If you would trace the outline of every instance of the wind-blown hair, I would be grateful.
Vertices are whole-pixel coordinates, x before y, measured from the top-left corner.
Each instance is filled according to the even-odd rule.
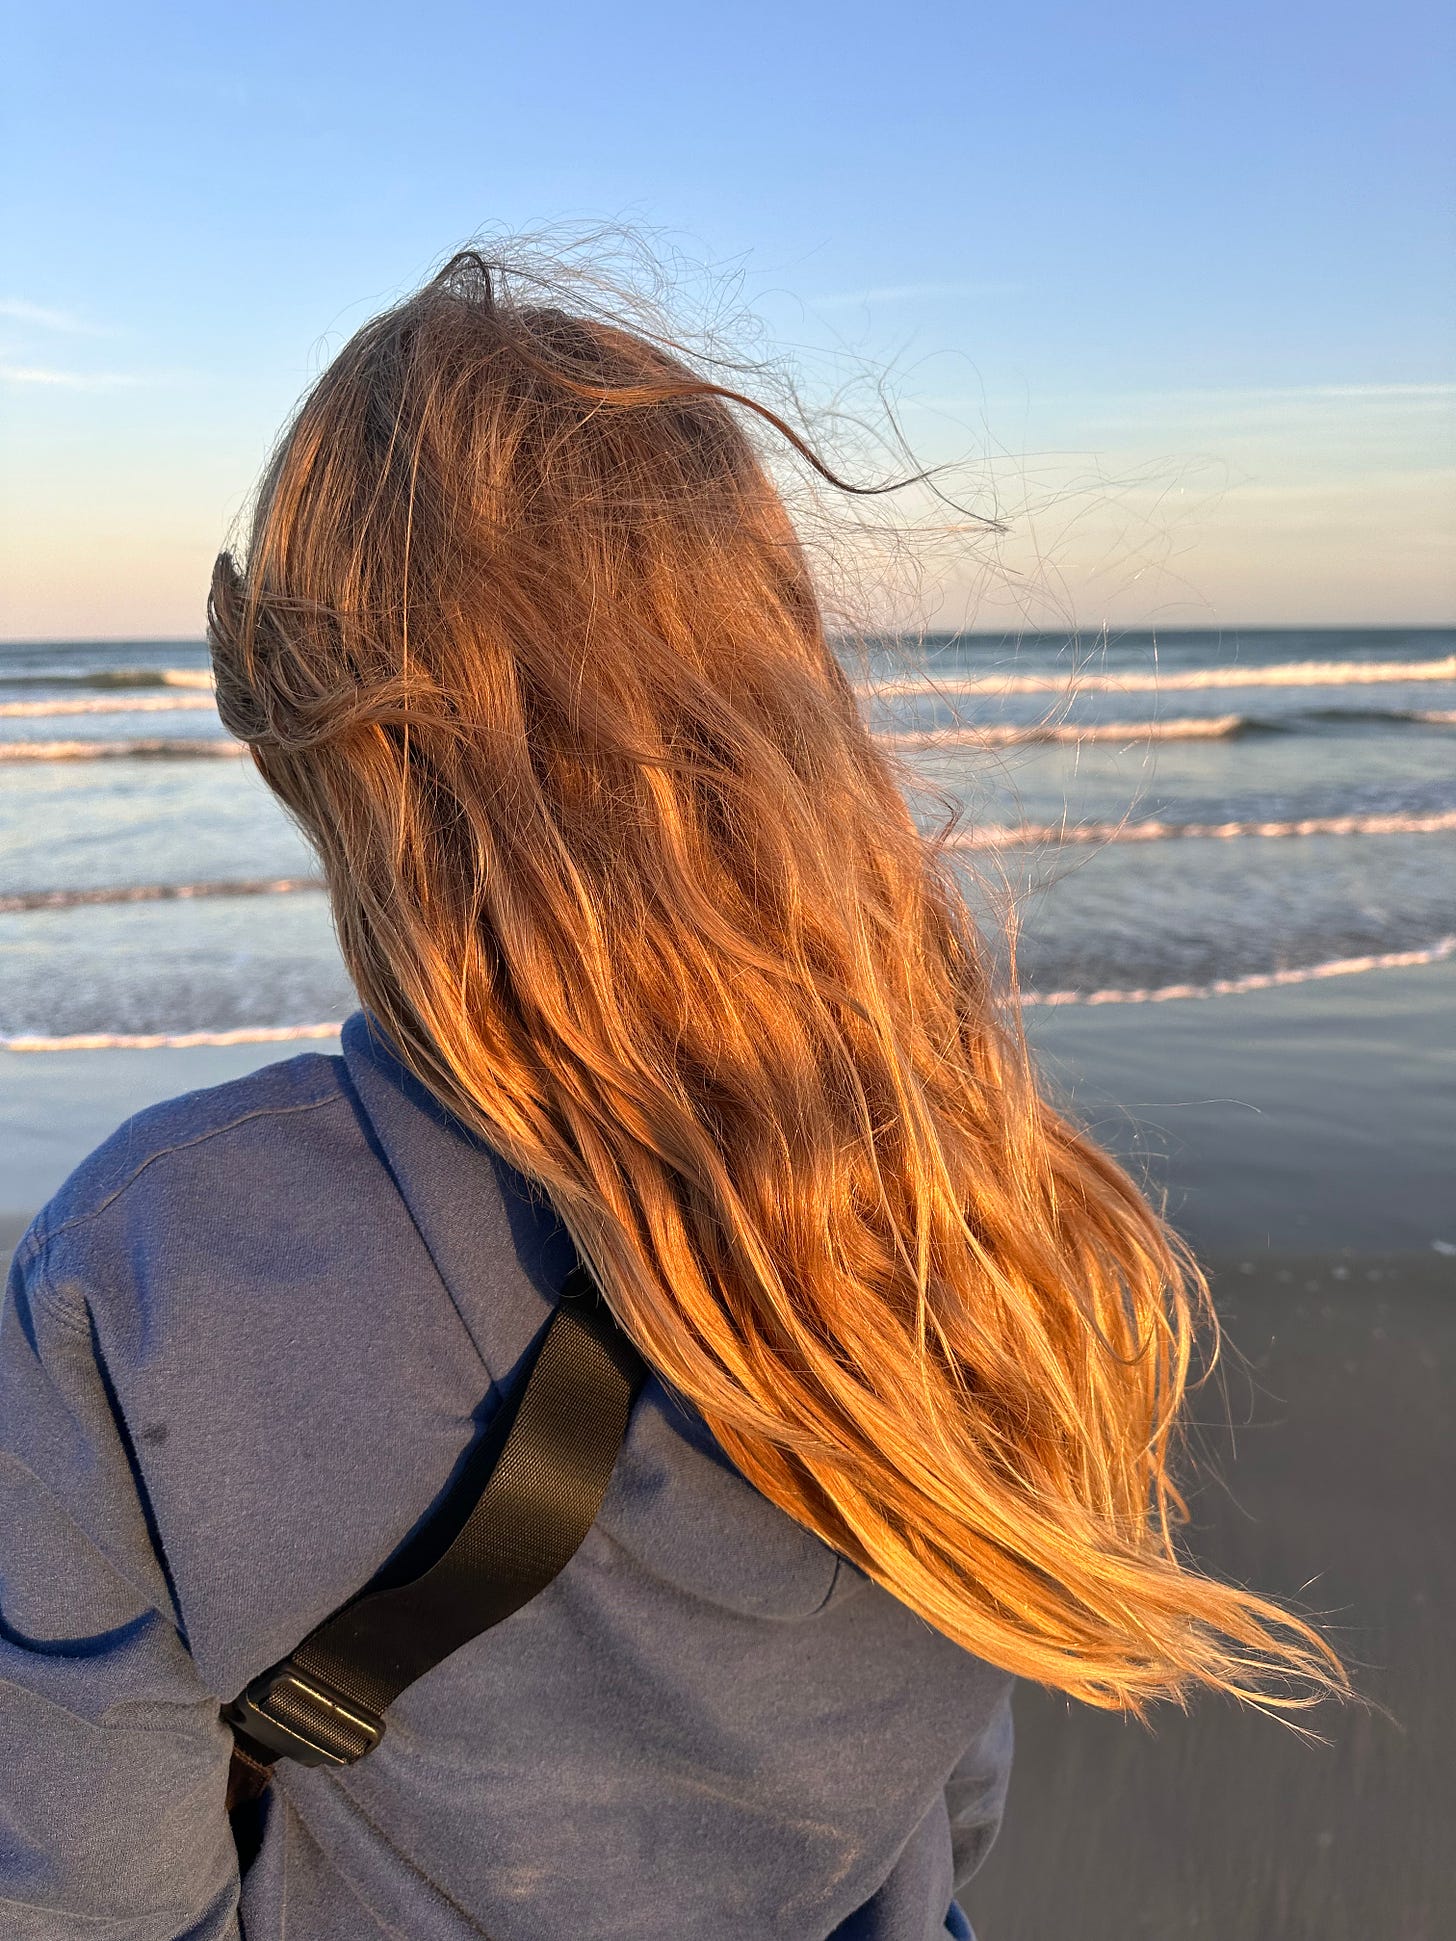
[[[1345,1686],[1338,1659],[1305,1621],[1191,1569],[1174,1543],[1187,1509],[1170,1472],[1206,1285],[1128,1175],[1040,1095],[1009,990],[935,841],[921,834],[829,641],[806,555],[755,441],[780,433],[819,462],[782,417],[700,374],[676,345],[535,291],[469,251],[345,345],[305,398],[264,479],[244,557],[218,559],[208,617],[221,714],[322,856],[344,960],[361,998],[415,1074],[449,1111],[545,1188],[621,1323],[662,1378],[695,1405],[750,1483],[950,1638],[996,1664],[1102,1707],[1136,1711],[1202,1684],[1286,1708]]]

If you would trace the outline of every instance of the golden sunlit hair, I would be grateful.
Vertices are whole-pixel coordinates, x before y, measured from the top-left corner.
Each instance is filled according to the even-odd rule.
[[[421,290],[356,333],[310,390],[265,476],[244,557],[218,559],[208,615],[221,715],[322,855],[344,959],[360,997],[417,1076],[455,1116],[546,1189],[619,1320],[661,1377],[695,1405],[750,1483],[948,1637],[993,1663],[1098,1706],[1135,1712],[1201,1684],[1285,1708],[1346,1687],[1339,1661],[1312,1628],[1268,1601],[1195,1572],[1172,1536],[1188,1513],[1170,1472],[1198,1322],[1211,1313],[1201,1274],[1125,1172],[1040,1095],[1009,990],[935,841],[921,834],[830,643],[806,555],[755,440],[779,435],[819,462],[782,416],[701,374],[675,344],[558,300],[466,251]]]

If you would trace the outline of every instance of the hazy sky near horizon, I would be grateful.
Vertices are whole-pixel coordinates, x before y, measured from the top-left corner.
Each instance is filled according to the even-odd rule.
[[[210,564],[297,395],[351,330],[478,229],[629,223],[716,278],[799,363],[810,399],[881,369],[917,457],[952,462],[956,498],[1011,525],[994,555],[971,537],[938,541],[920,588],[932,624],[1215,625],[1456,621],[1456,261],[1451,248],[1456,29],[1435,0],[1395,0],[1383,9],[1277,0],[1193,10],[1162,5],[747,4],[721,11],[652,4],[510,9],[427,0],[408,9],[307,0],[227,9],[56,3],[9,13],[2,135],[10,193],[0,222],[1,638],[197,636]]]

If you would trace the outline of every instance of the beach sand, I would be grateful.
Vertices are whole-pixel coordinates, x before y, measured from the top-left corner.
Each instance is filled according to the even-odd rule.
[[[1304,1744],[1282,1724],[1220,1699],[1197,1699],[1190,1715],[1163,1707],[1149,1729],[1023,1685],[1016,1696],[1017,1753],[1006,1820],[995,1849],[963,1899],[980,1941],[1140,1941],[1190,1935],[1225,1941],[1441,1941],[1456,1933],[1456,1883],[1448,1821],[1456,1721],[1456,1671],[1448,1643],[1456,1590],[1451,1491],[1456,1382],[1456,1261],[1429,1255],[1239,1256],[1211,1263],[1216,1303],[1231,1344],[1223,1361],[1226,1407],[1213,1377],[1192,1402],[1208,1474],[1190,1498],[1189,1546],[1209,1568],[1318,1614],[1371,1708],[1325,1706],[1297,1717],[1330,1743]]]
[[[1456,963],[1448,962],[1212,1000],[1026,1012],[1028,1032],[1045,1076],[1097,1138],[1116,1152],[1151,1189],[1166,1191],[1168,1217],[1202,1257],[1223,1258],[1242,1250],[1297,1253],[1425,1253],[1438,1243],[1456,1246]]]

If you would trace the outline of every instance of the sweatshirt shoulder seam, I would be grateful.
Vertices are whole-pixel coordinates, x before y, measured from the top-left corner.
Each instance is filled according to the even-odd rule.
[[[287,1105],[267,1105],[254,1107],[216,1126],[211,1126],[189,1138],[178,1140],[150,1151],[125,1178],[96,1203],[62,1221],[59,1225],[38,1232],[26,1264],[45,1254],[52,1241],[96,1218],[120,1199],[155,1162],[205,1143],[255,1119],[285,1117],[347,1102],[337,1090],[328,1095]]]

